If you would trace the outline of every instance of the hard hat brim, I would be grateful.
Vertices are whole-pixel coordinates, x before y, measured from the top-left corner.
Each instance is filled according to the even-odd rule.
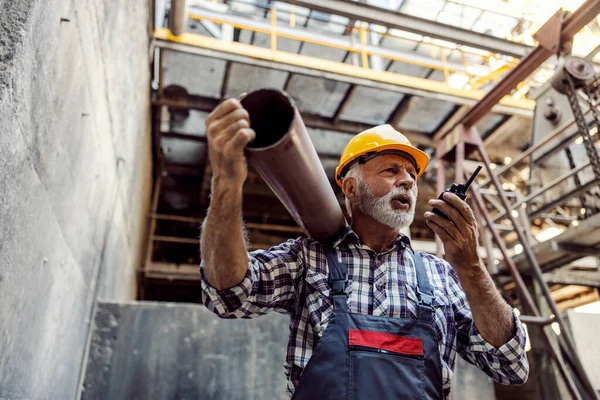
[[[389,144],[377,148],[376,150],[368,150],[354,155],[346,160],[336,168],[336,174],[335,178],[337,183],[341,188],[343,179],[342,172],[347,173],[344,170],[347,166],[366,154],[373,152],[380,153],[386,152],[386,150],[399,150],[399,155],[403,155],[400,153],[405,153],[412,157],[416,163],[415,167],[417,170],[417,179],[424,173],[429,161],[428,155],[419,149],[408,145],[400,144]],[[410,158],[406,157],[411,161]]]

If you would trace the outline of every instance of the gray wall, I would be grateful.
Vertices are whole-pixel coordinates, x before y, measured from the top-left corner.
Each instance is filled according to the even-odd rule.
[[[145,228],[150,186],[151,162],[149,120],[148,0],[0,0],[0,399],[75,399],[91,314],[95,298],[128,299],[135,296],[135,270],[139,263]]]
[[[145,302],[125,303],[100,303],[96,318],[82,400],[161,400],[166,399],[193,400],[272,400],[285,398],[286,379],[283,370],[288,335],[289,318],[275,313],[252,320],[221,320],[201,305]]]
[[[452,378],[452,384],[451,399],[458,400],[465,399],[475,399],[496,400],[493,380],[477,367],[469,363],[457,355],[455,369]]]
[[[600,315],[591,313],[579,313],[572,310],[567,310],[568,320],[572,335],[575,342],[577,352],[595,390],[600,394],[600,343],[598,340],[597,334],[600,329]]]

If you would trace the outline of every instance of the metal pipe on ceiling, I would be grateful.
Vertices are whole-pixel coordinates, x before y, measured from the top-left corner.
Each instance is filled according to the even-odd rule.
[[[168,26],[169,29],[174,36],[179,36],[185,32],[186,14],[186,0],[171,0],[171,7],[169,11]]]
[[[280,0],[286,3],[308,8],[319,12],[328,13],[383,26],[435,38],[514,57],[521,57],[529,51],[530,46],[485,34],[474,32],[470,30],[391,10],[364,3],[342,0]]]
[[[247,148],[247,157],[249,165],[254,167],[284,205],[301,228],[312,238],[318,240],[328,240],[345,227],[345,220],[340,206],[299,113],[291,98],[280,90],[264,89],[250,93],[240,101],[244,108],[248,111],[252,128],[256,133],[256,138]]]

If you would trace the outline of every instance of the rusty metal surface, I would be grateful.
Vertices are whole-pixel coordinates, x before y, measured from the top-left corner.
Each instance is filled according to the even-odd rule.
[[[532,37],[539,42],[539,45],[544,47],[551,52],[556,53],[559,51],[561,43],[562,22],[565,14],[563,10],[559,9]]]
[[[537,69],[548,58],[554,53],[543,46],[537,46],[533,51],[521,59],[518,65],[512,70],[474,106],[470,109],[460,123],[466,126],[472,126],[489,111],[503,97],[508,94],[514,87]],[[574,35],[596,17],[600,12],[600,0],[588,0],[563,22],[562,27],[561,40],[563,43],[571,40]]]
[[[342,0],[282,0],[283,2],[307,8],[315,11],[347,17],[351,20],[358,20],[427,36],[466,45],[472,47],[515,57],[520,57],[530,49],[528,45],[458,27],[454,25],[446,24],[388,9],[364,2],[358,2]]]
[[[584,58],[570,56],[566,58],[551,80],[552,87],[560,93],[569,95],[569,79],[572,80],[575,88],[579,88],[585,86],[594,76],[594,69],[592,63]]]
[[[587,395],[593,396],[594,391],[589,380],[589,378],[578,357],[574,347],[574,343],[572,337],[567,329],[566,324],[544,280],[542,270],[532,248],[528,243],[524,232],[520,228],[515,217],[511,213],[507,213],[507,216],[515,230],[521,244],[533,277],[539,284],[541,292],[560,327],[562,333],[558,338],[560,345],[564,352],[566,359],[570,364],[583,387],[581,392],[573,383],[570,376],[562,366],[560,369],[572,395],[576,398],[584,398],[579,396],[580,393]],[[483,145],[483,142],[480,140],[478,147],[480,156],[495,187],[499,194],[499,198],[505,210],[510,209],[510,205],[499,181],[491,167],[491,161]],[[519,277],[519,273],[513,260],[505,255],[505,261],[509,260],[509,268],[513,278],[519,287],[524,283]],[[483,203],[478,203],[479,210],[484,216],[488,213]],[[466,129],[473,131],[472,137],[476,138],[480,138],[475,128],[471,127]],[[486,220],[488,227],[492,227],[492,223],[488,216]],[[500,248],[504,247],[501,243],[502,239],[498,237],[498,243]],[[539,311],[534,312],[534,316],[539,316]],[[556,356],[556,361],[560,363],[560,357]],[[527,299],[528,304],[532,299]],[[494,229],[490,230],[494,235]]]
[[[248,163],[256,169],[296,221],[310,237],[319,240],[328,239],[346,226],[341,208],[298,111],[288,96],[279,90],[266,89],[250,93],[242,100],[242,104],[250,115],[251,126],[256,132],[256,138],[247,149]]]

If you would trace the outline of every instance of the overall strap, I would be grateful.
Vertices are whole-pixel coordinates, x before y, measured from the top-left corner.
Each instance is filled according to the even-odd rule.
[[[339,262],[334,248],[331,246],[326,246],[325,251],[329,267],[329,285],[331,289],[332,296],[341,295],[345,295],[345,290],[348,280],[347,267],[345,263]]]
[[[421,320],[430,322],[433,318],[433,314],[434,310],[433,306],[434,296],[433,288],[428,278],[424,263],[420,254],[415,254],[408,246],[406,249],[412,257],[416,267],[417,287],[416,293],[418,302],[417,305],[417,311],[418,319]]]

